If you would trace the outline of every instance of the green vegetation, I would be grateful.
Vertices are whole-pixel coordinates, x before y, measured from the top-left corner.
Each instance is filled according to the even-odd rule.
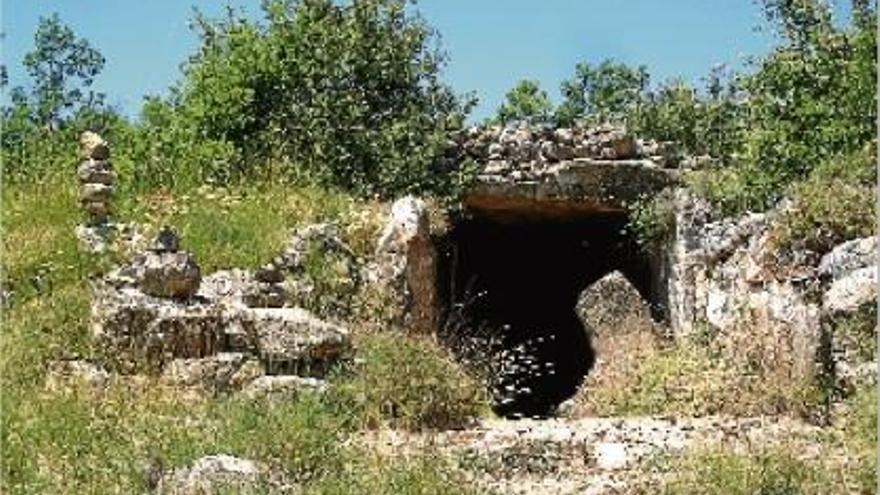
[[[670,495],[752,495],[789,494],[816,495],[834,492],[835,486],[821,464],[798,459],[792,450],[767,448],[765,451],[740,454],[724,451],[715,451],[695,452],[667,467],[672,474],[673,479],[664,486],[663,493]]]
[[[362,418],[362,427],[373,428],[384,426],[414,430],[460,428],[488,411],[488,401],[483,386],[468,374],[453,360],[452,356],[427,337],[402,337],[385,333],[365,335],[361,340],[363,364],[356,369],[350,379],[342,382],[337,389],[341,401]]]
[[[613,354],[608,356],[604,371],[597,377],[588,377],[585,388],[576,398],[575,410],[577,415],[623,416],[662,415],[703,416],[719,414],[745,416],[786,414],[803,417],[818,417],[822,412],[824,393],[821,385],[796,373],[796,364],[779,356],[784,337],[769,330],[759,335],[757,330],[766,326],[749,321],[741,324],[749,328],[730,332],[730,337],[711,338],[698,335],[667,343],[636,334],[624,335],[617,339]]]
[[[47,363],[64,356],[95,356],[88,325],[89,282],[118,262],[126,253],[88,254],[78,248],[73,228],[82,220],[72,173],[79,133],[94,128],[110,141],[118,173],[118,217],[153,230],[164,224],[174,225],[205,271],[263,265],[282,247],[289,229],[313,222],[335,222],[358,258],[371,253],[383,205],[376,201],[409,192],[454,199],[467,179],[466,166],[445,156],[448,134],[461,129],[473,100],[453,94],[440,78],[445,56],[434,48],[434,32],[400,0],[270,0],[264,3],[266,21],[258,24],[231,12],[221,19],[194,18],[200,44],[168,98],[147,98],[137,122],[119,116],[91,86],[105,64],[100,52],[53,16],[42,20],[24,64],[32,84],[10,90],[10,103],[2,108],[3,250],[3,338],[0,342],[0,388],[3,392],[1,487],[8,493],[141,493],[146,487],[142,465],[151,458],[173,467],[218,451],[252,458],[285,468],[310,493],[471,493],[463,475],[445,459],[428,456],[390,462],[353,441],[368,429],[389,427],[416,431],[457,427],[486,412],[486,392],[431,339],[357,330],[357,362],[333,376],[329,392],[271,406],[232,398],[183,398],[158,389],[57,393],[43,389]],[[642,137],[676,142],[685,154],[712,156],[713,166],[686,175],[687,184],[713,201],[724,215],[770,208],[785,196],[791,200],[772,238],[780,250],[806,248],[822,254],[838,243],[874,232],[876,38],[874,1],[854,0],[851,23],[832,23],[826,5],[818,0],[764,0],[764,11],[779,33],[779,46],[740,75],[714,68],[701,92],[677,80],[651,88],[648,71],[610,61],[577,65],[574,76],[562,85],[563,103],[555,110],[537,83],[523,80],[508,94],[497,121],[624,123]],[[781,336],[742,332],[752,340],[724,345],[742,352],[732,360],[706,339],[654,347],[620,342],[634,381],[597,384],[588,396],[596,413],[613,414],[810,413],[824,397],[814,384],[797,383],[761,342]],[[868,494],[874,488],[877,401],[876,390],[859,390],[849,398],[843,423],[827,442],[851,454],[844,466],[806,462],[785,449],[745,453],[699,452],[670,468],[679,473],[666,489],[670,493],[825,493],[844,485]],[[381,321],[388,304],[379,294],[344,300],[332,263],[316,252],[305,267],[317,286],[314,310],[342,301],[358,319]],[[670,213],[664,198],[646,198],[630,206],[632,226],[645,245],[667,237]],[[876,313],[867,312],[834,324],[861,357],[873,357]]]
[[[505,101],[499,108],[493,121],[503,125],[516,122],[524,122],[532,124],[546,123],[550,121],[553,107],[545,91],[541,89],[538,81],[524,80],[519,83],[505,95]]]
[[[364,360],[354,374],[341,373],[331,381],[331,392],[324,396],[305,395],[295,401],[271,405],[232,398],[185,398],[157,387],[115,387],[97,396],[84,391],[58,394],[43,389],[48,361],[75,354],[86,357],[94,355],[88,328],[89,279],[107,270],[114,255],[92,256],[79,251],[72,230],[78,220],[75,187],[69,180],[10,185],[4,190],[4,289],[13,291],[5,301],[0,378],[3,392],[2,441],[4,452],[2,488],[10,493],[137,493],[145,490],[144,463],[157,458],[166,468],[186,464],[203,455],[225,453],[261,460],[291,473],[311,493],[359,493],[359,487],[384,493],[457,493],[460,473],[438,459],[416,459],[394,466],[347,443],[361,428],[391,425],[412,428],[437,428],[460,423],[487,410],[478,386],[430,340],[380,334],[359,339],[358,356]],[[280,247],[288,228],[314,221],[336,221],[345,239],[361,255],[368,251],[378,222],[365,214],[378,209],[345,195],[312,188],[261,184],[256,186],[198,190],[185,195],[149,193],[125,203],[122,219],[142,222],[153,228],[167,222],[182,226],[184,247],[193,250],[206,270],[263,264]],[[268,246],[254,247],[255,237],[263,238]],[[245,213],[232,215],[231,206]]]

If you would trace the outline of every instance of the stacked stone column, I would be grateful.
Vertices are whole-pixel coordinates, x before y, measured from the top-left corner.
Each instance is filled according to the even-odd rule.
[[[115,176],[110,158],[110,150],[106,141],[96,133],[88,131],[81,135],[79,145],[79,154],[82,161],[77,169],[77,176],[80,183],[80,201],[89,218],[88,225],[102,225],[108,223],[112,212],[112,201],[114,193]]]

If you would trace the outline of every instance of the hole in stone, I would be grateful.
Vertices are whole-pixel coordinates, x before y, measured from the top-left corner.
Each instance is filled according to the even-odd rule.
[[[496,412],[505,417],[544,417],[553,413],[556,407],[574,394],[593,365],[594,355],[589,339],[575,311],[579,293],[592,283],[613,270],[621,270],[650,302],[651,272],[650,264],[625,228],[627,218],[622,213],[552,220],[505,219],[472,217],[458,222],[451,228],[444,254],[447,319],[440,336],[460,358],[485,372]]]

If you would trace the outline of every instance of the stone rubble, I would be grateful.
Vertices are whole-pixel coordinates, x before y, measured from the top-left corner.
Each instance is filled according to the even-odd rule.
[[[465,193],[463,203],[472,211],[503,216],[550,218],[600,213],[624,213],[628,204],[644,195],[657,192],[676,181],[678,160],[673,160],[666,149],[671,145],[640,141],[625,129],[608,125],[587,129],[531,126],[523,124],[518,126],[476,128],[459,136],[461,160],[472,160],[476,165],[476,180]]]
[[[79,145],[79,156],[82,161],[77,170],[77,176],[80,183],[80,203],[89,216],[89,225],[95,225],[107,223],[112,212],[112,201],[114,193],[115,176],[110,158],[110,151],[107,142],[99,135],[90,131],[86,131],[81,135]]]
[[[346,357],[350,347],[349,331],[338,325],[321,320],[302,308],[267,305],[254,307],[254,301],[248,299],[248,292],[257,284],[278,284],[283,278],[279,273],[232,271],[209,275],[203,288],[198,267],[192,256],[179,250],[179,240],[171,229],[163,229],[148,250],[135,257],[132,262],[94,283],[91,322],[92,333],[103,351],[108,369],[125,374],[145,373],[158,376],[163,384],[185,388],[198,388],[215,393],[238,391],[264,375],[292,375],[321,379],[333,365]]]
[[[75,234],[80,241],[81,246],[88,252],[101,253],[118,244],[130,247],[141,243],[143,239],[135,226],[116,222],[112,220],[113,209],[112,202],[115,192],[116,175],[111,161],[109,144],[99,135],[87,130],[80,137],[78,154],[80,161],[76,171],[76,175],[80,190],[79,198],[80,204],[86,215],[86,222],[75,227]]]
[[[673,333],[683,337],[707,326],[719,335],[736,339],[738,325],[745,325],[753,333],[767,333],[776,347],[775,354],[789,359],[791,376],[802,384],[821,379],[830,371],[858,367],[859,363],[842,362],[829,350],[839,347],[831,330],[832,318],[854,313],[875,302],[877,297],[876,238],[859,239],[842,244],[820,259],[813,253],[798,251],[794,256],[782,257],[775,251],[771,238],[774,221],[788,206],[784,201],[775,209],[763,214],[747,214],[738,219],[712,221],[709,204],[684,190],[678,190],[675,199],[675,233],[668,249],[671,265],[668,290]]]
[[[366,448],[395,458],[425,452],[450,454],[462,459],[474,484],[495,493],[509,494],[574,495],[591,494],[654,493],[666,474],[650,464],[654,460],[685,453],[691,449],[723,448],[743,452],[753,446],[788,445],[807,458],[819,455],[815,448],[821,429],[795,420],[779,417],[736,418],[719,416],[700,418],[667,418],[647,417],[528,420],[513,421],[487,420],[472,429],[417,435],[385,430],[365,434],[361,440]]]

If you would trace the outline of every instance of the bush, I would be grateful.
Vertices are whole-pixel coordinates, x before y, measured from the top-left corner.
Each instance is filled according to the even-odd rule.
[[[820,254],[828,253],[833,247],[843,242],[872,235],[875,227],[874,190],[870,187],[850,184],[840,180],[823,181],[811,180],[796,185],[793,189],[792,207],[784,211],[778,224],[774,225],[775,233],[774,242],[779,249],[790,250],[796,247],[805,248]]]
[[[352,376],[341,379],[334,387],[333,393],[344,408],[353,411],[357,421],[369,429],[384,426],[414,430],[455,428],[462,427],[486,410],[487,404],[483,387],[466,373],[452,358],[449,353],[427,338],[386,333],[362,336],[358,345],[359,363]]]
[[[231,143],[237,154],[230,163],[208,169],[217,181],[264,172],[267,166],[292,178],[305,177],[367,195],[446,191],[455,172],[441,163],[448,129],[460,128],[467,109],[438,78],[445,56],[431,48],[434,32],[418,17],[408,14],[403,0],[356,0],[343,6],[328,0],[289,1],[275,0],[264,3],[267,24],[256,24],[231,12],[223,20],[211,21],[197,15],[194,23],[202,40],[199,50],[186,66],[185,77],[170,104],[176,119],[176,128],[186,136],[197,136],[201,143]],[[163,140],[165,129],[152,125]]]
[[[675,222],[672,200],[668,190],[655,197],[642,197],[627,206],[628,220],[628,227],[634,234],[639,245],[650,252],[655,252],[655,248],[660,247],[664,241],[670,237],[673,233]]]

